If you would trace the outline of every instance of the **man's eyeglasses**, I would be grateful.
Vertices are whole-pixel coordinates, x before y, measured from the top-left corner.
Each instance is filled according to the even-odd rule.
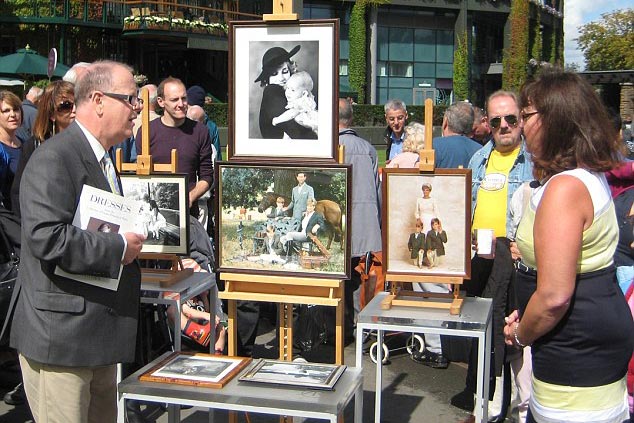
[[[127,102],[134,108],[143,105],[143,100],[135,95],[128,95],[115,93],[103,92],[103,95],[113,98],[123,100]]]
[[[534,111],[532,112],[523,112],[520,114],[524,122],[528,121],[530,117],[534,115],[539,113],[538,111]]]
[[[516,127],[518,124],[518,117],[515,115],[507,115],[505,116],[500,116],[494,117],[489,119],[489,123],[490,127],[494,129],[498,129],[500,127],[502,119],[506,121],[508,125],[512,127]]]
[[[57,105],[56,109],[58,112],[65,113],[71,112],[73,110],[75,103],[67,100],[62,102]]]

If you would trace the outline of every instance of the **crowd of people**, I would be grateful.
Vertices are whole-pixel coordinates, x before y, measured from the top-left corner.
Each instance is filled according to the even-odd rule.
[[[463,285],[467,295],[492,298],[493,334],[490,384],[494,400],[489,422],[504,421],[511,400],[504,394],[513,380],[518,389],[520,422],[627,422],[632,412],[634,325],[632,319],[634,264],[632,218],[634,211],[634,173],[619,127],[590,85],[574,73],[547,68],[517,93],[500,90],[490,95],[483,109],[462,101],[449,106],[443,117],[442,136],[433,139],[437,168],[471,168],[472,230],[492,230],[494,255],[473,255],[470,278]],[[66,81],[54,81],[42,90],[30,90],[24,103],[9,91],[0,91],[0,190],[3,206],[22,220],[22,252],[9,345],[17,350],[26,394],[35,419],[59,421],[116,421],[115,363],[134,361],[140,292],[140,270],[136,258],[147,236],[158,238],[166,223],[156,199],[150,199],[146,234],[83,231],[71,224],[83,183],[114,192],[105,170],[119,148],[130,162],[140,150],[139,114],[144,106],[151,109],[149,151],[156,162],[170,162],[172,148],[179,151],[178,172],[189,174],[189,211],[197,218],[209,215],[208,200],[213,183],[213,161],[221,156],[217,128],[201,109],[205,90],[170,77],[157,86],[147,85],[151,104],[143,105],[130,69],[119,62],[103,61],[75,66]],[[315,138],[318,130],[312,78],[291,60],[301,46],[287,50],[275,46],[264,53],[258,81],[263,89],[259,123],[263,137]],[[351,224],[351,268],[357,267],[367,251],[381,251],[380,181],[377,150],[353,130],[353,103],[339,99],[339,143],[345,147],[344,162],[352,164]],[[417,269],[442,266],[447,238],[431,183],[424,183],[413,196],[409,237],[403,240],[404,251]],[[304,240],[324,226],[323,216],[314,212],[316,200],[304,172],[299,172],[288,205],[280,197],[268,217],[292,217],[301,222],[301,230],[280,236],[269,225],[262,253],[280,255],[290,240]],[[385,106],[386,167],[417,168],[419,153],[425,148],[424,125],[411,122],[404,101],[390,100]],[[250,354],[260,312],[251,302],[239,304],[239,354]],[[120,289],[109,292],[54,275],[56,265],[72,273],[115,277],[123,264]],[[471,346],[464,390],[452,398],[452,404],[473,412],[478,361],[476,344]],[[439,337],[427,334],[423,351],[411,355],[414,361],[440,370],[448,366]],[[210,331],[200,320],[219,324],[219,318],[192,306],[183,307],[183,331]],[[345,334],[352,335],[359,273],[346,282]],[[418,291],[449,292],[446,284],[415,284]]]

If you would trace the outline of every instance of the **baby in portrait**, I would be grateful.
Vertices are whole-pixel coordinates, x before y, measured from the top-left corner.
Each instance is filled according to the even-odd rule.
[[[299,124],[310,129],[316,133],[318,126],[318,116],[316,103],[312,92],[313,88],[313,81],[310,75],[306,71],[301,71],[294,74],[288,79],[285,89],[285,95],[287,99],[287,110],[280,115],[272,119],[273,125],[277,125],[294,119]]]

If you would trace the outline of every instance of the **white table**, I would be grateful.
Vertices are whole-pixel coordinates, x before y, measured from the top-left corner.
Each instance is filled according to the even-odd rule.
[[[157,282],[143,282],[141,285],[141,303],[171,305],[175,306],[173,335],[174,351],[181,351],[181,307],[182,303],[208,290],[210,291],[210,306],[212,314],[215,312],[218,295],[218,290],[216,284],[215,273],[195,272],[191,276],[170,285],[162,285]],[[118,410],[117,423],[125,423],[125,403],[122,397],[118,402]],[[210,348],[210,353],[213,353],[215,342],[215,331],[211,331]],[[173,292],[179,294],[179,298],[166,298],[162,295],[167,292]],[[120,366],[118,366],[118,370],[117,381],[121,381]]]
[[[396,331],[470,337],[478,339],[478,363],[476,401],[475,411],[476,421],[483,422],[487,421],[491,341],[491,323],[492,315],[490,299],[476,298],[465,298],[460,315],[450,315],[448,310],[429,308],[394,306],[387,310],[381,309],[380,303],[389,293],[380,293],[358,314],[357,333],[361,334],[364,330],[377,330],[377,359],[375,397],[375,423],[380,423],[381,409],[382,381],[383,339],[385,331]],[[356,367],[362,366],[362,349],[363,343],[362,336],[357,336],[356,351]]]
[[[293,387],[243,382],[237,381],[242,372],[229,381],[224,387],[219,389],[172,384],[140,381],[139,376],[155,366],[171,353],[168,352],[121,382],[118,387],[121,398],[164,403],[169,403],[169,423],[176,423],[181,420],[177,409],[182,405],[241,412],[247,412],[308,418],[320,419],[335,423],[351,399],[355,399],[354,423],[362,423],[363,395],[363,377],[361,368],[347,368],[332,391],[305,389]]]

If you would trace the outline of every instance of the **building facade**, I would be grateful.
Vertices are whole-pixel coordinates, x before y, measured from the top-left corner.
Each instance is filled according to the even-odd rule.
[[[263,13],[271,13],[272,0],[190,0],[174,2],[153,1],[141,2],[122,1],[97,3],[92,0],[5,0],[0,6],[0,55],[12,53],[28,44],[44,56],[51,47],[57,47],[63,64],[106,58],[125,61],[154,83],[169,75],[182,78],[187,85],[200,84],[220,100],[227,101],[228,71],[228,42],[225,27],[230,20],[259,19]],[[427,97],[438,103],[450,103],[454,98],[454,55],[460,34],[466,34],[469,69],[469,100],[481,105],[487,95],[502,86],[502,61],[505,49],[509,49],[512,31],[510,22],[511,0],[393,0],[387,4],[367,8],[365,13],[366,35],[366,103],[381,104],[391,98],[401,98],[408,104],[422,104]],[[560,62],[563,55],[563,0],[512,0],[529,2],[529,40],[526,46],[527,58],[536,61]],[[302,19],[340,18],[340,92],[353,95],[349,80],[350,43],[349,38],[350,18],[355,1],[304,0],[299,11]]]

